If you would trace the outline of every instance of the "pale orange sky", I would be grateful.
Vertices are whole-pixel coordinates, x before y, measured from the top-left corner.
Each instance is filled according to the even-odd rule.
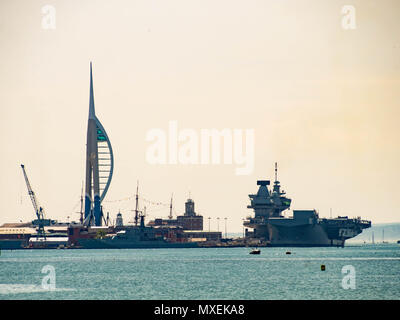
[[[114,177],[105,201],[122,199],[132,195],[139,179],[142,195],[151,200],[168,202],[173,191],[176,213],[181,214],[189,191],[196,204],[196,212],[211,218],[211,229],[217,229],[216,217],[228,217],[228,232],[242,232],[241,219],[250,214],[248,194],[257,192],[256,179],[273,179],[274,161],[279,163],[279,179],[292,202],[292,209],[318,209],[321,217],[329,217],[329,207],[335,215],[361,216],[375,223],[399,222],[400,132],[398,121],[400,114],[400,1],[334,1],[330,0],[290,1],[175,0],[155,1],[5,1],[0,2],[0,108],[1,138],[0,223],[33,219],[34,215],[20,167],[24,162],[32,185],[49,218],[78,220],[80,191],[85,169],[85,149],[89,94],[89,62],[93,61],[94,86],[96,113],[108,133],[114,150],[115,162]],[[255,169],[251,175],[235,176],[235,165],[151,165],[146,162],[146,132],[153,128],[167,129],[170,120],[177,120],[179,128],[255,129]],[[120,208],[126,222],[132,217],[133,201],[102,202],[113,219]],[[356,7],[356,30],[344,30],[341,25],[343,4]],[[56,30],[44,30],[41,26],[43,5],[53,5],[56,10]],[[149,219],[168,215],[168,208],[148,207]]]

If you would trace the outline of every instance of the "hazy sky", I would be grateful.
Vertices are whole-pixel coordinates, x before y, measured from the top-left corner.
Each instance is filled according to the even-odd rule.
[[[125,221],[132,220],[134,201],[115,201],[132,196],[139,179],[141,195],[150,200],[168,203],[173,191],[175,214],[184,212],[184,202],[190,193],[196,204],[196,211],[206,217],[212,217],[211,228],[217,230],[217,217],[228,218],[228,232],[241,232],[243,218],[250,214],[248,194],[257,192],[256,179],[273,179],[275,160],[279,166],[279,179],[292,202],[292,209],[317,209],[322,217],[329,217],[329,207],[337,215],[361,216],[375,223],[399,221],[400,169],[400,127],[400,1],[266,0],[262,1],[226,0],[61,1],[3,0],[0,4],[0,110],[1,138],[0,223],[32,220],[34,215],[20,166],[24,162],[33,188],[48,217],[59,220],[79,220],[79,202],[85,166],[85,150],[89,97],[89,62],[93,61],[94,90],[96,113],[106,130],[113,146],[115,161],[114,177],[103,205],[113,219],[120,208]],[[146,133],[153,128],[167,129],[171,120],[177,120],[179,129],[255,129],[255,168],[251,175],[235,175],[236,165],[153,165],[146,162],[145,154],[150,144],[146,139]],[[355,7],[356,29],[343,29],[342,23],[344,4]],[[44,29],[42,7],[51,4],[56,10],[55,29]],[[168,207],[147,205],[149,219],[168,215]],[[220,231],[225,227],[221,219]]]

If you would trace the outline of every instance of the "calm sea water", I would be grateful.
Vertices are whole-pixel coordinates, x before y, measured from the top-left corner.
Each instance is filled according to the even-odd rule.
[[[250,255],[248,248],[161,249],[87,250],[36,250],[2,251],[0,258],[0,299],[262,299],[400,299],[400,246],[395,244],[348,246],[344,248],[261,248],[261,255]],[[47,264],[55,268],[55,290],[44,290],[42,286],[43,278],[49,274],[41,271]],[[352,265],[355,272],[355,289],[343,289],[342,280],[347,274],[342,274],[342,267]],[[326,265],[326,270],[321,272],[321,264]],[[285,251],[291,251],[292,255],[287,255]]]

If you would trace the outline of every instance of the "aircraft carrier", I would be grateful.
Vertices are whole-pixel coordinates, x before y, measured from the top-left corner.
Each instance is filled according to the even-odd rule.
[[[253,229],[253,231],[246,230],[246,239],[259,239],[261,243],[272,246],[303,246],[307,247],[320,246],[344,246],[346,240],[354,237],[361,233],[363,229],[371,227],[371,221],[362,220],[361,217],[353,218],[349,218],[345,216],[334,218],[319,218],[319,214],[314,210],[293,210],[293,217],[284,217],[283,212],[289,209],[291,204],[291,199],[285,196],[286,193],[281,189],[280,183],[277,179],[277,166],[275,162],[275,179],[273,187],[271,191],[269,190],[270,180],[260,180],[256,182],[259,187],[257,194],[249,194],[251,204],[247,207],[254,210],[254,217],[249,217],[243,223],[245,227]]]

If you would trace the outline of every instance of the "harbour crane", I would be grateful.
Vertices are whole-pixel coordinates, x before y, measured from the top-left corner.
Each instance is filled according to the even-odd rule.
[[[38,205],[38,201],[37,200],[34,192],[32,189],[23,164],[21,164],[21,166],[24,176],[28,191],[28,193],[31,199],[35,212],[38,222],[37,235],[37,239],[40,237],[46,238],[44,227],[44,209]]]

